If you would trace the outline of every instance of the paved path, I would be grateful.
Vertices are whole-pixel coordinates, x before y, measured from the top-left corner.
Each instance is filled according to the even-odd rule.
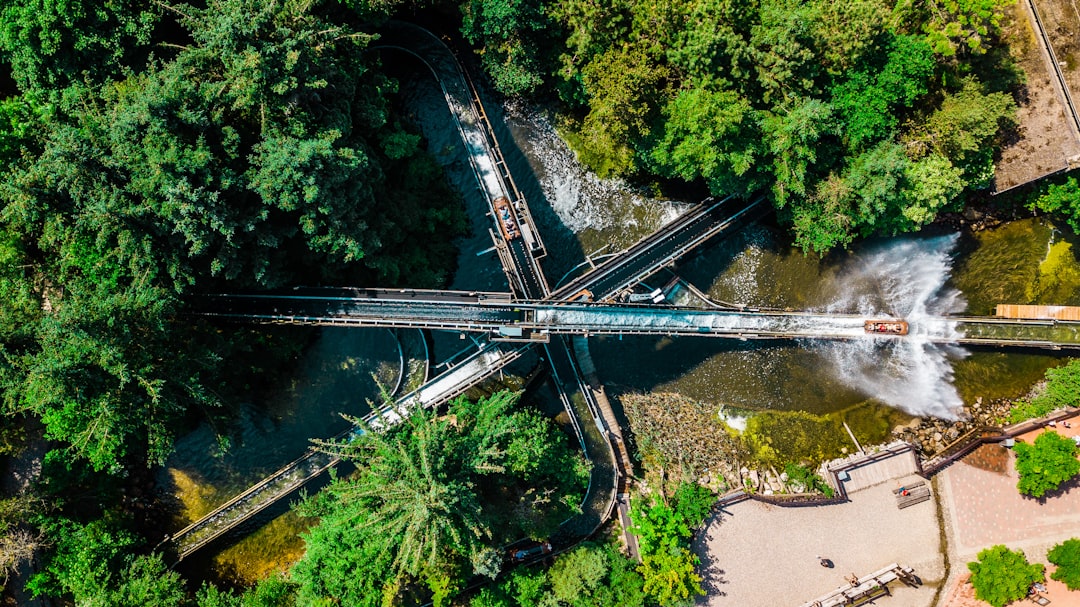
[[[927,585],[917,589],[908,588],[897,582],[889,586],[896,594],[878,601],[882,607],[929,607],[944,576],[936,503],[932,500],[901,510],[897,509],[892,489],[916,479],[903,477],[848,494],[851,502],[837,505],[814,507],[777,507],[750,500],[736,504],[709,522],[704,536],[695,547],[705,566],[707,595],[698,604],[713,607],[794,607],[844,585],[843,577],[854,573],[861,576],[894,562],[913,567]],[[836,568],[828,569],[818,565],[817,554],[833,560]]]
[[[1071,537],[1080,537],[1080,485],[1076,482],[1040,501],[1021,496],[1017,489],[1018,476],[1015,470],[1015,453],[1000,445],[991,444],[982,446],[968,456],[939,473],[936,484],[940,491],[952,573],[948,591],[940,604],[941,607],[966,607],[987,605],[970,598],[970,586],[961,581],[967,572],[966,563],[974,560],[981,549],[997,544],[1006,544],[1010,549],[1022,549],[1030,561],[1046,563],[1046,552],[1057,543]],[[1055,607],[1080,607],[1080,592],[1069,592],[1063,585],[1051,582],[1047,596]],[[1068,436],[1080,434],[1080,423],[1074,419],[1071,430],[1059,425],[1055,431]],[[1030,443],[1044,428],[1019,437]]]
[[[1080,487],[1075,482],[1041,501],[1022,496],[1017,489],[1018,476],[1015,470],[1015,453],[1001,445],[989,444],[980,447],[970,455],[941,472],[939,485],[946,500],[946,520],[950,535],[950,550],[960,558],[970,560],[982,549],[993,544],[1004,543],[1011,546],[1040,545],[1080,534]],[[1022,436],[1028,443],[1033,441],[1037,432]],[[1075,433],[1080,423],[1074,423],[1071,432]]]

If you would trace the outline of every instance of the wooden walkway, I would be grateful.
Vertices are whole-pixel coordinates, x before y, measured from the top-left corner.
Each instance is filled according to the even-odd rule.
[[[1016,319],[1051,319],[1055,320],[1080,322],[1080,307],[1069,306],[1030,305],[997,304],[995,313],[997,317]]]
[[[853,574],[847,578],[848,585],[839,587],[831,592],[807,603],[803,604],[799,607],[835,607],[855,605],[861,605],[890,594],[887,584],[894,581],[899,580],[908,585],[914,587],[922,585],[911,567],[901,567],[898,563],[893,563],[864,577],[858,578]]]

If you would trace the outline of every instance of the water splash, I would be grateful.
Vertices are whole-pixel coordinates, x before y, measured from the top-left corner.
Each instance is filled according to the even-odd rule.
[[[847,385],[869,396],[914,415],[954,419],[961,415],[963,402],[953,384],[954,374],[951,360],[967,356],[962,348],[929,343],[927,335],[958,336],[953,322],[939,319],[944,315],[960,313],[967,307],[961,293],[947,284],[958,234],[927,239],[897,239],[856,255],[838,277],[841,297],[827,307],[830,312],[858,313],[870,317],[893,317],[906,319],[911,327],[907,339],[863,339],[849,342],[814,345],[834,366],[837,377]]]

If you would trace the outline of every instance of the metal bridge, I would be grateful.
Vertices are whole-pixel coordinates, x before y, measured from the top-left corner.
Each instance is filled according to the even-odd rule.
[[[501,341],[546,342],[554,335],[657,335],[711,337],[735,339],[795,339],[842,340],[867,339],[914,339],[926,343],[981,345],[1052,349],[1080,349],[1080,323],[1051,320],[1008,319],[993,317],[928,317],[910,320],[910,333],[906,336],[867,335],[864,330],[865,316],[756,309],[726,310],[597,303],[541,301],[511,301],[507,294],[451,291],[369,290],[359,294],[352,290],[321,289],[316,292],[281,295],[264,294],[207,296],[201,314],[242,321],[373,327],[402,327],[482,333]]]
[[[426,30],[405,24],[392,24],[378,46],[411,52],[427,65],[438,79],[467,151],[480,188],[486,195],[496,230],[489,230],[512,293],[366,289],[297,289],[285,294],[235,294],[204,297],[197,304],[197,313],[236,321],[380,327],[415,327],[487,334],[491,341],[441,375],[367,418],[372,428],[393,425],[410,406],[436,406],[470,389],[522,355],[531,345],[542,342],[562,399],[593,470],[581,514],[564,524],[554,542],[565,547],[589,535],[609,518],[630,467],[616,419],[597,388],[584,380],[569,343],[570,336],[601,334],[658,334],[753,339],[797,338],[866,339],[862,317],[764,310],[708,310],[620,305],[614,303],[625,291],[712,238],[729,233],[768,212],[761,201],[707,200],[620,254],[552,292],[539,265],[546,252],[525,201],[515,185],[474,87],[450,50]],[[183,559],[284,497],[338,462],[326,454],[310,451],[166,540]],[[1024,321],[983,318],[930,318],[912,322],[912,338],[930,342],[1049,348],[1080,348],[1080,326],[1050,321]],[[503,195],[509,200],[521,232],[520,238],[501,238],[493,200]],[[580,298],[602,303],[582,303]]]

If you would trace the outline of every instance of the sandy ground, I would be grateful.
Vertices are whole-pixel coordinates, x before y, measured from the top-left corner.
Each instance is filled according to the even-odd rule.
[[[912,567],[925,584],[915,590],[897,582],[890,585],[893,596],[880,599],[876,603],[893,607],[929,607],[944,576],[944,564],[940,542],[937,508],[934,499],[899,511],[892,490],[913,479],[905,477],[850,493],[851,502],[837,505],[814,507],[777,507],[750,500],[736,504],[713,518],[694,549],[703,559],[706,595],[698,604],[713,607],[766,607],[797,606],[845,585],[844,577],[853,574],[864,576],[894,562]],[[831,569],[820,566],[817,555],[833,560],[835,567]]]

